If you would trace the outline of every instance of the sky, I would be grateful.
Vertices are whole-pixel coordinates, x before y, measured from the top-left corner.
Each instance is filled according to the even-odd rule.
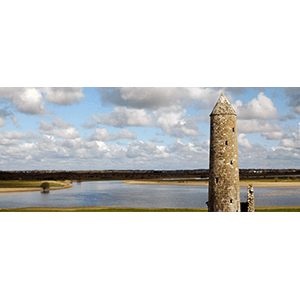
[[[240,168],[300,168],[300,125],[299,121],[300,107],[300,88],[246,88],[196,87],[190,88],[174,87],[168,88],[156,87],[86,88],[79,87],[69,88],[9,88],[1,87],[0,92],[0,170],[55,170],[162,169],[166,170],[183,169],[207,169],[209,162],[209,115],[221,94],[224,93],[237,112],[237,124]]]

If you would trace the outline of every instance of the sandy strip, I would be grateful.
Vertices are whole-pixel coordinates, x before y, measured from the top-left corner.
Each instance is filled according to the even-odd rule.
[[[42,188],[35,187],[31,188],[27,188],[23,187],[25,188],[0,188],[0,193],[12,193],[23,192],[27,192],[42,191]],[[73,185],[68,182],[54,181],[46,181],[48,182],[57,183],[63,185],[62,187],[50,187],[50,191],[64,189],[71,188],[72,186]]]
[[[285,188],[294,187],[300,187],[300,182],[262,182],[256,181],[250,182],[252,181],[246,182],[242,182],[244,181],[240,182],[240,186],[242,187],[246,187],[250,184],[254,185],[252,186],[257,188],[261,187],[263,188],[274,187],[287,187]]]
[[[145,180],[126,180],[122,182],[128,184],[153,185],[167,185],[198,186],[208,186],[208,181],[180,181],[182,182],[167,180],[169,181],[163,180],[153,180],[149,181]],[[257,187],[265,188],[272,187],[300,187],[300,182],[270,182],[248,181],[241,181],[240,183],[240,187],[246,187],[250,184],[252,184],[254,188]]]
[[[208,186],[208,182],[204,181],[184,181],[178,182],[180,181],[164,180],[141,180],[124,180],[126,181],[122,181],[122,183],[131,184],[150,185],[175,185],[194,186]]]

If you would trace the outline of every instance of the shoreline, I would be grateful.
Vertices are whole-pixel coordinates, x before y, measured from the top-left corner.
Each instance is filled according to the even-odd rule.
[[[149,185],[168,185],[189,186],[208,186],[209,182],[207,181],[186,181],[182,180],[182,182],[175,181],[155,180],[125,180],[121,182],[127,184]],[[271,182],[249,181],[240,181],[240,187],[248,187],[249,183],[250,184],[255,188],[284,187],[300,187],[300,182]]]
[[[43,189],[39,187],[25,187],[21,188],[0,188],[0,193],[16,193],[31,192],[42,191]],[[73,187],[73,186],[70,182],[54,181],[47,181],[53,183],[57,183],[62,185],[64,186],[50,187],[49,191],[57,190],[66,189]]]

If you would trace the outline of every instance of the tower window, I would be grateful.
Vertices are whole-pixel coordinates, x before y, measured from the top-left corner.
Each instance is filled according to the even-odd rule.
[[[232,131],[235,132],[235,128],[232,128]]]
[[[231,199],[230,202],[231,203],[234,201]]]
[[[218,177],[217,179],[216,177],[216,183],[220,182],[219,181]]]
[[[225,145],[228,145],[228,141],[225,141]]]
[[[230,164],[233,165],[233,160],[232,161],[231,159]]]

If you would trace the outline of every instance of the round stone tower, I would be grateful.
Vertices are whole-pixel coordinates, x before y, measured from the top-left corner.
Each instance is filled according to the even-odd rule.
[[[222,93],[210,116],[210,159],[209,182],[208,212],[240,212],[240,198],[239,175],[238,153],[237,130],[236,113],[227,99]]]

